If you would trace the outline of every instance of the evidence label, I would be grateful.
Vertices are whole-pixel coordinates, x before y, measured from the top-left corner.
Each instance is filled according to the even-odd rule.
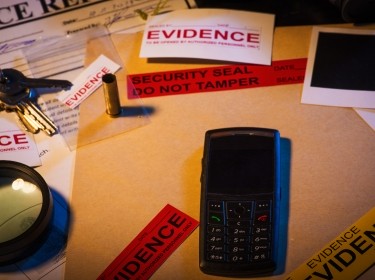
[[[97,279],[99,280],[116,279],[148,279],[197,227],[199,223],[194,219],[170,205],[168,203],[120,254],[106,269]]]
[[[356,279],[365,271],[375,263],[375,208],[373,208],[363,216],[356,222],[344,231],[333,240],[312,256],[308,260],[289,275],[285,280],[292,280],[303,279],[307,280],[314,279],[332,279],[339,280]]]

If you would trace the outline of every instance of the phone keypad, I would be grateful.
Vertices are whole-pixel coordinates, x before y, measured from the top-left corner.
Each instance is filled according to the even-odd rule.
[[[271,201],[209,201],[208,208],[207,245],[207,260],[211,261],[237,263],[252,263],[269,261],[271,257]]]

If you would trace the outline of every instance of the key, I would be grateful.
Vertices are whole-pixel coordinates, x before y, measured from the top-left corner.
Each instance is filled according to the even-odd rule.
[[[28,97],[31,89],[35,88],[60,88],[65,90],[70,88],[72,85],[72,83],[66,80],[44,79],[38,79],[28,78],[21,72],[15,69],[9,68],[0,70],[0,101],[1,101],[9,105],[16,105],[22,100]]]
[[[7,112],[8,113],[14,112],[16,113],[19,120],[20,124],[25,130],[34,134],[38,132],[40,130],[38,126],[35,122],[30,121],[28,117],[24,115],[22,109],[15,106],[9,106],[2,102],[0,102],[0,112],[3,111]]]
[[[37,132],[40,130],[45,132],[47,135],[51,136],[57,133],[57,128],[53,121],[49,119],[49,117],[44,114],[32,101],[28,100],[24,101],[20,101],[17,105],[17,109],[21,112],[24,117],[25,121],[29,122],[30,125],[35,128],[36,128],[40,129],[35,131]]]
[[[24,114],[21,110],[17,108],[15,111],[21,123],[25,130],[34,134],[38,133],[40,130],[39,126],[33,121],[30,122],[30,119],[25,115]]]
[[[40,130],[44,131],[47,135],[51,136],[57,133],[57,128],[53,121],[38,108],[32,101],[28,100],[20,102],[17,106],[18,106],[22,107],[26,114],[25,114],[28,120],[32,123],[36,123]]]

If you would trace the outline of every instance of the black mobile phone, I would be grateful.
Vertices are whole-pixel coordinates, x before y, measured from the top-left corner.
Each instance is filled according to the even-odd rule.
[[[206,132],[202,164],[201,187],[199,263],[202,272],[214,275],[236,277],[247,277],[271,274],[275,271],[277,266],[280,190],[280,135],[276,129],[239,127],[210,130]]]

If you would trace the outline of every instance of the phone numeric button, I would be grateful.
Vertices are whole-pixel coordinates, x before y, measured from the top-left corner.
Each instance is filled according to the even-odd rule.
[[[207,249],[208,252],[224,252],[224,245],[213,244],[209,243],[211,244],[208,244]]]
[[[252,246],[251,247],[251,251],[256,254],[265,253],[267,253],[271,250],[270,249],[269,243],[265,243],[263,244],[255,244]]]
[[[218,235],[213,235],[209,234],[208,237],[208,242],[213,243],[222,243],[223,245],[224,241],[224,236]]]
[[[228,235],[231,236],[249,236],[250,234],[250,228],[244,227],[228,227]]]
[[[229,262],[236,263],[247,263],[249,259],[249,256],[246,254],[229,254],[228,259]]]
[[[232,246],[228,246],[228,249],[229,253],[236,253],[234,254],[242,253],[246,253],[248,251],[247,246],[230,245]]]
[[[207,229],[208,233],[213,234],[224,235],[224,226],[216,225],[208,225]]]
[[[255,225],[253,230],[253,234],[256,235],[266,235],[270,233],[270,226],[268,225]]]
[[[253,243],[256,244],[262,244],[266,243],[270,241],[270,237],[267,235],[262,235],[258,236],[254,236],[253,239]]]
[[[248,244],[249,240],[249,238],[244,236],[240,236],[236,237],[228,238],[228,244]]]

